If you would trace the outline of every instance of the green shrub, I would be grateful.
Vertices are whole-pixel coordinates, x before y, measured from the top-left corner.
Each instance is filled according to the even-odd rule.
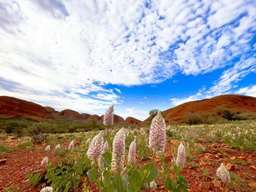
[[[5,188],[4,187],[3,192],[20,192],[19,188],[15,186],[10,186]]]
[[[43,177],[43,175],[42,174],[38,172],[39,173],[29,173],[27,176],[28,179],[30,184],[34,187],[38,185],[41,181]]]
[[[71,163],[59,163],[56,168],[51,165],[50,164],[47,168],[46,179],[47,177],[47,183],[48,183],[53,187],[55,192],[67,192],[74,189],[78,187],[81,181],[81,176],[84,176],[89,169],[90,167],[90,162],[85,155],[83,157]]]
[[[201,114],[195,113],[188,113],[185,118],[185,123],[189,124],[190,125],[198,124],[202,124],[204,121]]]
[[[12,151],[12,149],[4,145],[0,145],[0,153],[7,153]]]

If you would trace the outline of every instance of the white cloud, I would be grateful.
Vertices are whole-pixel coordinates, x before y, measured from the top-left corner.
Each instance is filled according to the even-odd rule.
[[[254,86],[250,86],[241,88],[236,92],[239,94],[241,94],[251,96],[256,97],[256,85],[252,85]]]
[[[125,118],[130,117],[134,117],[138,119],[143,121],[148,116],[149,112],[145,110],[139,109],[132,107],[127,107],[129,108],[125,108],[123,111],[119,111],[121,116],[123,116]]]
[[[228,61],[237,55],[243,55],[252,49],[248,44],[254,35],[252,28],[256,25],[255,16],[256,9],[255,2],[251,1],[238,0],[232,3],[228,0],[216,1],[202,1],[196,0],[186,1],[180,0],[174,1],[162,0],[158,1],[130,0],[72,0],[68,1],[52,0],[38,0],[10,1],[0,0],[0,78],[6,81],[16,83],[20,86],[13,90],[2,88],[0,94],[7,94],[38,101],[44,104],[53,104],[54,107],[61,108],[65,106],[91,112],[103,108],[110,103],[118,103],[121,92],[117,89],[108,89],[103,85],[110,84],[116,84],[129,86],[160,82],[170,77],[179,71],[185,74],[194,74],[205,73],[229,65]],[[242,58],[240,65],[247,62],[247,57]]]
[[[236,88],[237,84],[236,83],[238,82],[250,73],[256,72],[256,59],[252,57],[241,63],[240,61],[231,68],[225,71],[224,72],[217,82],[216,81],[215,85],[208,89],[207,92],[208,95],[217,95],[225,93],[227,93],[235,88]]]
[[[192,95],[185,97],[180,97],[178,98],[174,97],[170,99],[171,105],[172,106],[176,106],[186,102],[217,96],[223,94],[228,94],[232,93],[241,94],[252,96],[256,96],[256,86],[251,86],[243,88],[238,88],[238,87],[237,83],[250,73],[256,73],[256,59],[252,57],[252,58],[247,59],[244,63],[237,62],[233,67],[226,70],[223,73],[220,77],[214,84],[213,86],[199,90],[198,92],[193,95]]]

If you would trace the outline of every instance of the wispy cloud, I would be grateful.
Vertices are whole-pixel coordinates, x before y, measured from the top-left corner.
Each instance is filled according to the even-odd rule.
[[[250,96],[252,96],[256,97],[256,85],[251,86],[245,87],[239,89],[237,92],[238,94],[242,94]]]
[[[226,76],[233,72],[240,75],[232,76],[233,81],[243,77],[247,66],[250,61],[249,55],[256,50],[253,40],[256,30],[256,2],[252,0],[237,0],[231,3],[229,0],[211,1],[192,0],[188,1],[179,0],[175,1],[161,0],[120,0],[116,1],[96,0],[78,0],[62,1],[58,0],[12,1],[0,0],[0,78],[19,85],[19,89],[13,90],[8,89],[2,85],[0,94],[8,94],[30,99],[39,100],[44,104],[51,104],[59,108],[65,106],[93,112],[105,107],[108,103],[117,103],[120,98],[121,91],[105,88],[105,84],[113,84],[129,86],[160,82],[171,77],[178,72],[195,75],[210,72],[219,68],[229,67],[229,71],[218,81],[227,90],[234,85],[226,79],[232,79]],[[231,63],[236,57],[240,58],[237,64]],[[209,92],[215,92],[216,88],[212,87]]]

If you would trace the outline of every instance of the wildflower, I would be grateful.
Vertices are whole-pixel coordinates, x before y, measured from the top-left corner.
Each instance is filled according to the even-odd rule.
[[[87,151],[87,155],[89,159],[95,162],[99,159],[102,154],[104,144],[103,133],[101,132],[99,133],[95,136],[94,137],[91,141],[89,145],[89,147]]]
[[[43,188],[39,191],[42,192],[53,192],[53,188],[49,186]]]
[[[103,153],[102,151],[103,155],[109,148],[108,142],[106,140],[103,147]]]
[[[126,139],[125,129],[123,128],[119,130],[114,137],[113,141],[113,145],[112,147],[113,149],[112,154],[112,158],[111,167],[112,171],[116,172],[120,172],[122,171],[124,167],[125,155],[125,137]]]
[[[42,160],[41,162],[41,166],[47,166],[49,161],[49,159],[46,155]]]
[[[186,154],[184,145],[181,143],[180,143],[179,147],[178,145],[177,157],[175,162],[177,166],[182,167],[180,168],[184,167],[186,160]]]
[[[163,153],[165,149],[166,137],[166,126],[164,118],[162,116],[160,110],[154,118],[153,118],[150,129],[149,134],[149,148],[150,148],[156,153],[160,152]]]
[[[152,189],[156,189],[157,187],[157,182],[156,184],[155,180],[154,180],[150,182],[149,187]]]
[[[57,150],[61,148],[61,146],[62,145],[58,144],[55,146],[55,150]]]
[[[230,175],[228,170],[226,168],[222,162],[219,168],[218,168],[216,172],[216,176],[224,183],[226,183],[230,182],[231,178],[230,180]]]
[[[136,139],[133,140],[135,141],[132,141],[129,147],[128,158],[128,163],[131,164],[135,164],[136,162]]]
[[[114,121],[114,117],[113,113],[114,109],[113,105],[111,106],[110,106],[106,112],[103,117],[103,124],[107,126],[109,125],[113,125]]]
[[[68,148],[68,150],[72,150],[74,148],[75,144],[75,140],[73,140],[69,143]]]
[[[45,147],[45,151],[48,152],[51,150],[51,147],[52,146],[48,145]]]

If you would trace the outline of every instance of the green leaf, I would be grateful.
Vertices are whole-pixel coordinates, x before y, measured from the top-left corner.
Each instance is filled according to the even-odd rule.
[[[173,185],[174,185],[172,180],[169,178],[168,177],[165,181],[165,187],[170,190],[173,190],[174,189]]]
[[[143,171],[144,175],[144,182],[147,183],[148,183],[154,180],[157,176],[157,171],[156,166],[152,163],[150,163],[146,165],[145,166]]]
[[[87,173],[88,176],[90,180],[93,180],[91,181],[96,182],[98,178],[97,172],[96,168],[91,168]]]

